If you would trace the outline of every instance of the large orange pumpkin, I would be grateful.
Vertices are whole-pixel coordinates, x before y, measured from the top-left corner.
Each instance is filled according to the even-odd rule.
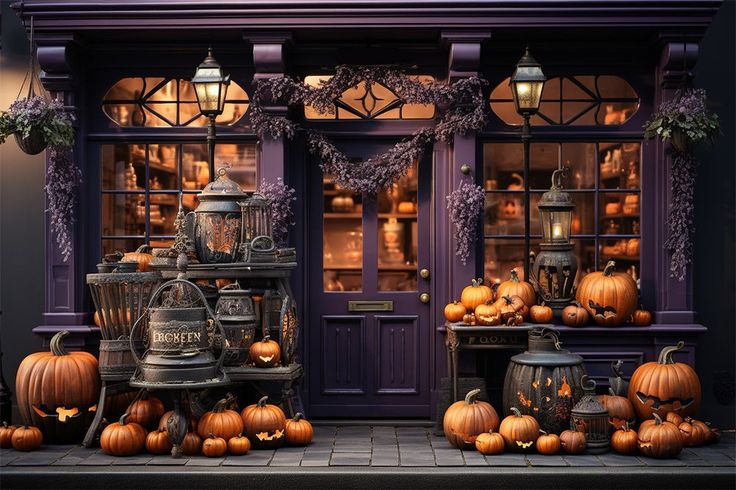
[[[445,436],[451,445],[459,449],[472,449],[479,434],[497,430],[499,426],[500,419],[494,408],[487,402],[476,400],[480,393],[480,389],[475,389],[468,392],[464,400],[457,401],[448,407],[443,417],[443,428]]]
[[[506,417],[501,423],[498,431],[505,440],[507,449],[514,451],[530,451],[538,438],[540,428],[538,423],[535,418],[529,415],[524,415],[515,407],[510,407],[512,414]]]
[[[637,286],[630,274],[615,272],[615,261],[609,261],[603,271],[590,273],[583,278],[577,289],[576,298],[592,317],[595,322],[601,325],[622,325],[630,319],[637,306],[638,292]]]
[[[21,363],[16,374],[16,394],[19,411],[26,425],[41,427],[46,439],[52,440],[75,442],[83,436],[92,417],[100,392],[100,380],[97,360],[92,354],[85,352],[66,352],[63,346],[63,340],[70,332],[64,331],[53,335],[50,344],[50,352],[41,352],[30,354]],[[65,427],[66,424],[74,424],[72,432]],[[62,412],[71,414],[61,418]],[[85,421],[88,415],[92,416],[86,424]]]
[[[124,254],[122,260],[124,262],[138,262],[137,272],[147,272],[149,269],[149,264],[153,258],[152,253],[152,247],[148,245],[142,245],[134,252],[129,252]]]
[[[461,302],[468,312],[474,312],[476,307],[492,299],[493,295],[492,291],[489,287],[482,284],[482,280],[473,279],[470,285],[464,288],[461,294]]]
[[[663,347],[656,362],[648,362],[638,367],[634,372],[629,383],[628,396],[640,419],[647,419],[652,417],[655,413],[664,418],[668,412],[674,412],[683,417],[694,415],[699,409],[701,397],[701,385],[697,374],[688,364],[673,362],[672,355],[684,347],[684,342],[680,341],[676,346]]]
[[[243,421],[239,413],[233,410],[227,408],[232,399],[228,397],[220,400],[216,403],[212,410],[203,414],[198,423],[197,432],[204,438],[213,435],[228,440],[243,432]]]
[[[519,296],[526,306],[536,305],[536,293],[533,287],[530,283],[519,279],[516,269],[512,269],[510,272],[511,278],[499,284],[497,291],[497,297],[500,298],[504,296]]]
[[[284,413],[278,406],[266,403],[269,397],[265,396],[255,404],[250,405],[243,409],[241,415],[244,426],[244,433],[251,442],[254,449],[270,449],[277,448],[283,445],[285,441],[285,431],[286,419]]]

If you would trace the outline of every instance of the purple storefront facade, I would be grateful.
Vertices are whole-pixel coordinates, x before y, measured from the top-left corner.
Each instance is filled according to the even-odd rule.
[[[31,0],[13,6],[28,28],[33,18],[43,85],[75,114],[77,122],[75,161],[83,174],[74,233],[74,255],[64,263],[46,225],[44,316],[34,332],[48,339],[55,331],[71,330],[76,346],[94,350],[98,339],[85,277],[100,259],[108,233],[103,227],[103,154],[110,145],[194,145],[204,143],[204,127],[122,127],[111,125],[100,105],[111,86],[127,76],[189,79],[210,45],[223,66],[249,95],[256,79],[284,76],[329,75],[337,64],[390,65],[448,82],[479,74],[495,88],[508,77],[527,43],[549,78],[577,75],[621,77],[639,94],[638,111],[618,126],[548,124],[533,128],[533,141],[543,143],[596,145],[600,142],[640,142],[639,222],[636,236],[640,241],[638,273],[642,303],[655,314],[650,327],[560,327],[565,347],[584,356],[588,372],[605,388],[612,360],[623,359],[625,373],[654,358],[661,347],[685,340],[680,359],[695,363],[700,338],[711,333],[712,325],[701,325],[695,313],[692,272],[683,282],[669,276],[670,257],[663,248],[667,210],[672,197],[669,185],[670,161],[666,146],[657,141],[643,142],[642,126],[655,106],[674,95],[684,76],[698,62],[699,44],[721,1],[644,0],[640,1],[366,1],[284,2],[132,1],[96,0],[71,3]],[[444,199],[464,178],[459,167],[469,164],[473,178],[483,186],[493,162],[485,159],[485,145],[519,143],[519,128],[505,124],[491,111],[487,128],[475,134],[456,136],[453,143],[436,142],[417,165],[415,286],[403,291],[386,291],[375,265],[380,246],[379,230],[386,216],[376,201],[364,196],[360,216],[362,256],[359,290],[336,292],[323,287],[325,248],[323,241],[326,220],[323,177],[301,138],[257,140],[246,114],[239,122],[218,128],[217,145],[241,145],[255,148],[255,180],[282,178],[296,190],[295,222],[289,241],[298,250],[299,266],[292,278],[301,318],[300,358],[307,372],[301,385],[306,411],[312,418],[436,418],[441,379],[448,373],[442,310],[473,277],[483,276],[488,253],[480,242],[465,266],[454,255],[454,234]],[[351,158],[366,159],[432,121],[407,119],[357,118],[353,120],[303,121],[331,137]],[[490,397],[498,397],[510,351],[465,354],[460,363],[463,375],[485,377]],[[360,313],[348,309],[349,301],[391,301],[391,311]],[[273,106],[265,109],[304,120],[302,108]],[[602,225],[597,220],[594,229],[579,236],[597,247]],[[428,304],[419,300],[421,292],[430,295]],[[592,206],[604,206],[596,193]],[[428,269],[428,277],[419,277],[418,269]],[[150,223],[144,241],[149,241]]]

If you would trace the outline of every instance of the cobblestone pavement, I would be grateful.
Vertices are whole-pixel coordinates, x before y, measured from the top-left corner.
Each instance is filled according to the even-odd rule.
[[[475,451],[460,451],[451,447],[444,437],[435,436],[429,428],[413,427],[351,426],[325,427],[317,426],[313,443],[305,448],[284,447],[278,450],[252,451],[244,456],[227,456],[223,458],[187,457],[176,459],[169,456],[157,456],[145,454],[124,458],[108,456],[98,449],[88,449],[78,446],[60,446],[46,445],[41,450],[25,453],[7,449],[0,450],[0,467],[91,467],[120,466],[177,467],[284,467],[355,467],[391,469],[409,467],[543,467],[548,469],[554,467],[704,467],[734,467],[736,463],[736,438],[733,432],[724,433],[721,441],[715,445],[685,449],[677,458],[660,460],[639,456],[623,456],[612,452],[598,456],[588,455],[569,456],[563,455],[546,456],[535,454],[524,455],[508,453],[485,457]]]

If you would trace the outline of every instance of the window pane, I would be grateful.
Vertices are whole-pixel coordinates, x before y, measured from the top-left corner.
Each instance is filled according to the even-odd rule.
[[[106,236],[135,235],[145,235],[145,194],[102,194],[102,235]]]
[[[599,143],[600,185],[601,188],[616,189],[639,188],[640,184],[639,174],[640,160],[640,143]]]
[[[174,227],[174,222],[178,209],[178,194],[150,194],[150,219],[151,233],[154,235],[173,235],[177,232]]]
[[[330,177],[326,176],[323,182],[323,252],[324,286],[325,291],[333,292],[340,291],[360,291],[362,287],[363,248],[362,207],[362,196],[339,188],[333,183]]]
[[[103,255],[115,253],[116,251],[125,252],[130,252],[135,250],[145,243],[144,238],[135,238],[131,239],[106,239],[102,240],[102,253]]]
[[[571,227],[571,235],[588,234],[595,234],[595,192],[586,193],[569,193],[575,206],[572,216]]]
[[[568,167],[569,171],[563,181],[564,188],[577,189],[595,189],[595,181],[596,147],[595,143],[563,143],[561,146],[561,159],[564,167]]]
[[[497,236],[500,235],[524,235],[524,197],[523,193],[513,192],[495,192],[486,194],[486,203],[484,224],[484,234]]]
[[[118,144],[116,145],[102,145],[101,149],[102,169],[102,190],[132,190],[145,188],[145,169],[146,145],[128,145]]]
[[[520,279],[524,280],[524,239],[485,239],[485,258],[484,279],[487,284],[493,284],[501,282],[508,278],[511,269],[516,269]],[[538,251],[539,240],[531,240],[531,251]]]
[[[577,257],[578,263],[577,284],[588,273],[596,271],[595,252],[595,239],[576,239],[572,240],[573,246],[573,251]]]
[[[640,231],[640,197],[639,193],[601,193],[600,198],[600,210],[601,234],[610,235],[624,234],[631,235],[638,235]]]
[[[620,272],[627,272],[637,280],[640,272],[640,261],[639,257],[640,251],[640,238],[630,238],[628,239],[620,239],[602,240],[600,244],[600,253],[599,270],[603,269],[609,260],[614,260],[616,263],[616,269]]]

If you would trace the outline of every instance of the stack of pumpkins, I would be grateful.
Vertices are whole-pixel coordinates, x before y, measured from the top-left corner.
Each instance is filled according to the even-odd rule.
[[[447,322],[489,326],[501,325],[512,326],[528,321],[539,324],[547,324],[553,321],[553,310],[543,302],[537,305],[537,298],[533,285],[520,279],[515,268],[510,273],[510,279],[499,284],[495,292],[480,279],[473,279],[470,285],[463,289],[460,300],[449,303],[445,306],[444,315]],[[581,280],[576,293],[576,300],[562,310],[561,321],[567,326],[580,327],[587,325],[591,319],[597,324],[603,326],[616,326],[630,323],[639,326],[646,326],[651,324],[652,317],[651,312],[638,307],[638,288],[630,274],[615,272],[615,261],[610,261],[602,272],[589,273]]]
[[[698,376],[689,365],[673,361],[672,355],[685,345],[681,342],[674,346],[663,348],[657,360],[639,366],[633,374],[629,383],[627,396],[610,391],[608,395],[600,395],[599,400],[608,412],[611,449],[622,454],[633,454],[638,451],[645,456],[656,458],[673,458],[684,448],[717,442],[720,432],[708,423],[691,418],[699,408],[701,392]],[[446,411],[443,422],[444,433],[451,445],[459,449],[476,449],[484,455],[500,454],[505,450],[521,452],[536,451],[541,454],[556,454],[562,450],[568,454],[580,454],[586,451],[586,433],[573,430],[564,430],[558,435],[542,431],[537,420],[532,415],[525,415],[512,406],[511,414],[501,421],[496,411],[489,403],[477,400],[480,389],[469,391],[465,399],[454,403]],[[638,417],[640,421],[638,432],[633,429]]]
[[[217,402],[212,409],[198,419],[190,419],[190,430],[186,433],[180,448],[183,454],[189,456],[201,454],[208,457],[221,457],[228,453],[232,455],[244,455],[251,449],[273,449],[281,447],[284,443],[295,446],[306,446],[312,441],[313,428],[300,412],[288,421],[279,406],[266,403],[269,397],[264,397],[256,403],[248,406],[238,413],[234,398],[229,396]],[[167,454],[173,449],[166,430],[174,411],[164,412],[164,404],[157,398],[144,395],[141,399],[134,401],[120,420],[105,427],[100,438],[100,445],[104,452],[116,456],[129,456],[137,454],[145,450],[152,454]]]

